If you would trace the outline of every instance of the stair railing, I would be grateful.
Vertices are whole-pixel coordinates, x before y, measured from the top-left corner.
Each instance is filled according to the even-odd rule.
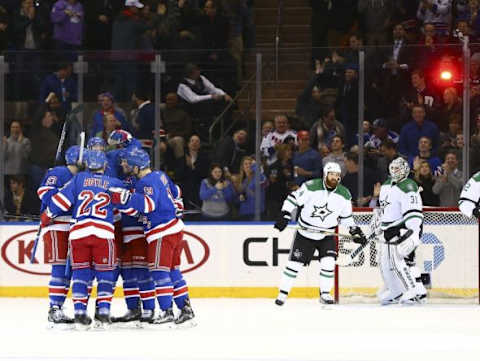
[[[277,9],[277,17],[275,33],[274,45],[275,51],[275,81],[278,81],[279,77],[279,57],[280,35],[280,30],[282,23],[283,7],[284,3],[283,0],[278,0]]]

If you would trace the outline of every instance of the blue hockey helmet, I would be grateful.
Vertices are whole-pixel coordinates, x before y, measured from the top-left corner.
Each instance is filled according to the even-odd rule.
[[[128,165],[131,167],[137,166],[140,170],[143,169],[150,167],[150,158],[148,154],[148,153],[141,149],[134,148],[134,149],[128,151],[125,158]]]
[[[115,130],[111,132],[108,139],[108,143],[109,145],[113,145],[119,147],[124,147],[128,146],[131,142],[133,138],[131,134],[125,130],[119,129],[120,130]]]
[[[93,137],[89,139],[87,143],[87,149],[92,150],[100,150],[105,151],[106,145],[106,143],[102,138],[98,137]]]
[[[87,168],[92,170],[96,170],[104,168],[105,164],[107,163],[107,159],[105,153],[101,151],[95,150],[89,150],[86,152],[85,159]]]
[[[68,148],[65,153],[65,160],[67,165],[75,165],[77,162],[79,158],[80,151],[80,147],[79,145],[75,145]]]

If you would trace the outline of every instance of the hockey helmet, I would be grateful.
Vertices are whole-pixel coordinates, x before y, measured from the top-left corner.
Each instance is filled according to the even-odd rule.
[[[89,139],[87,143],[87,149],[92,150],[100,150],[105,151],[106,145],[106,143],[102,138],[98,137],[93,137]],[[98,149],[98,148],[102,148],[103,149]]]
[[[324,167],[323,170],[323,175],[324,181],[329,173],[337,173],[339,176],[339,180],[340,182],[341,172],[341,168],[339,164],[335,162],[327,162]]]
[[[91,170],[98,170],[104,168],[105,164],[107,163],[107,159],[105,153],[101,151],[95,150],[89,150],[86,152],[85,159],[87,168]]]
[[[80,151],[80,147],[79,145],[75,145],[68,148],[65,153],[65,160],[67,165],[75,165],[77,162],[79,158]]]
[[[398,182],[405,178],[407,178],[410,172],[410,168],[408,163],[404,158],[400,157],[398,157],[391,162],[389,166],[389,173],[391,177],[394,182]]]
[[[110,133],[108,140],[108,144],[114,146],[121,147],[125,147],[129,145],[133,138],[131,134],[125,130],[119,129],[120,130],[115,130]]]
[[[141,149],[137,149],[135,148],[133,149],[128,151],[126,155],[126,161],[128,165],[132,167],[136,166],[141,170],[150,167],[150,158],[148,154],[148,153]]]

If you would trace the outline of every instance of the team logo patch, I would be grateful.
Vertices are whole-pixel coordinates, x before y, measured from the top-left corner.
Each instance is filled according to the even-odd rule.
[[[148,195],[152,195],[153,193],[153,187],[144,187],[144,193]]]
[[[388,196],[386,196],[384,200],[380,200],[379,203],[380,203],[380,207],[383,209],[387,207],[387,206],[391,204],[388,200]]]
[[[323,221],[330,215],[333,213],[330,209],[329,211],[327,204],[323,205],[325,206],[313,206],[314,208],[314,210],[311,215],[312,218],[317,217],[321,219]]]
[[[300,259],[301,255],[302,257],[302,253],[299,249],[295,249],[293,253],[294,258],[299,259]]]
[[[46,181],[46,185],[55,185],[57,182],[57,177],[55,176],[49,176]]]

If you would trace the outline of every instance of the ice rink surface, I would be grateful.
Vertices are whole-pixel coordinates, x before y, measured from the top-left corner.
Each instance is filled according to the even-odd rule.
[[[455,361],[480,360],[480,306],[472,305],[432,304],[414,307],[389,306],[384,308],[373,304],[352,304],[323,306],[313,299],[289,299],[283,307],[275,306],[272,299],[192,299],[192,305],[196,314],[197,327],[183,330],[147,329],[111,329],[107,331],[57,331],[46,329],[47,299],[0,298],[0,360],[69,360],[103,361],[116,360],[236,360],[308,360],[381,361],[444,360]],[[124,301],[115,298],[112,312],[117,315],[124,312]],[[72,313],[71,301],[67,300],[67,312]]]

